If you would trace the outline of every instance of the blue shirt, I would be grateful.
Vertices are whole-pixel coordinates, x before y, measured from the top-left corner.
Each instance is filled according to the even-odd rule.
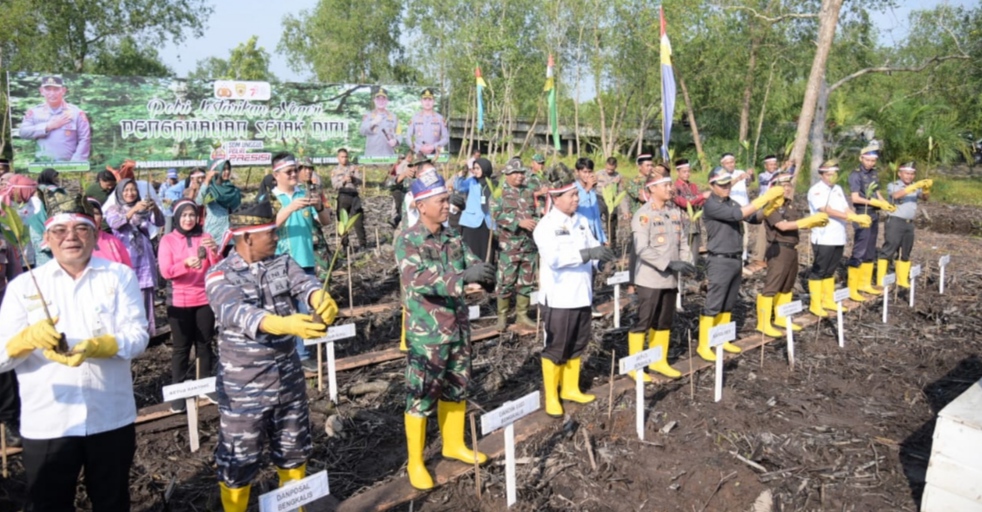
[[[279,239],[276,250],[276,255],[289,254],[301,268],[309,269],[315,267],[315,258],[313,248],[313,234],[314,226],[313,219],[317,214],[313,206],[309,206],[293,212],[278,229]],[[271,192],[280,203],[281,207],[287,207],[293,200],[305,197],[307,191],[297,186],[292,195],[288,195],[276,187]]]
[[[576,212],[585,217],[593,235],[601,245],[608,241],[607,240],[603,226],[597,193],[595,188],[588,191],[583,188],[578,180],[576,183],[579,197],[579,204]]]

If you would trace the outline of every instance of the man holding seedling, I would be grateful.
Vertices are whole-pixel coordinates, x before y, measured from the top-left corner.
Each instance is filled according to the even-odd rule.
[[[929,199],[933,180],[925,179],[913,182],[916,171],[914,162],[909,162],[898,167],[898,180],[888,185],[887,192],[896,208],[887,218],[884,243],[879,252],[877,271],[877,286],[882,286],[883,279],[887,273],[890,260],[894,260],[898,287],[909,288],[910,257],[914,240],[914,227],[913,222],[916,215],[917,201]]]

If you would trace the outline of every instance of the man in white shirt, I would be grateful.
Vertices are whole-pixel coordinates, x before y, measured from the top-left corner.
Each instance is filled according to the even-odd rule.
[[[73,510],[78,477],[84,468],[84,482],[94,511],[129,511],[129,472],[135,450],[136,409],[129,361],[144,351],[149,340],[141,292],[134,272],[129,267],[91,256],[97,240],[97,229],[91,216],[84,213],[80,195],[67,202],[51,208],[53,214],[46,223],[44,238],[55,258],[34,271],[37,288],[29,275],[20,275],[9,284],[0,312],[0,371],[16,370],[20,388],[24,464],[27,480],[27,510]],[[63,335],[66,345],[56,352]]]
[[[579,386],[580,356],[592,337],[592,286],[593,268],[598,263],[612,260],[615,255],[610,249],[601,245],[591,232],[587,219],[576,212],[579,201],[576,178],[572,171],[561,164],[554,173],[558,175],[549,192],[553,207],[539,222],[532,233],[541,257],[539,302],[542,306],[545,348],[542,353],[542,361],[547,415],[562,418],[563,410],[560,399],[583,403],[592,402],[596,397],[581,393]]]
[[[735,156],[731,153],[724,153],[721,158],[720,164],[725,170],[731,174],[731,185],[730,198],[742,207],[747,206],[750,202],[747,184],[755,180],[754,168],[749,168],[745,170],[736,169],[736,161]],[[747,250],[750,229],[749,226],[744,226],[742,244],[742,261],[746,262],[748,257]]]

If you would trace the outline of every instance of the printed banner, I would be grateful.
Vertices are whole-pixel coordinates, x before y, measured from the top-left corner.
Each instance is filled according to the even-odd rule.
[[[209,158],[229,158],[237,166],[266,166],[275,152],[290,151],[300,157],[309,157],[317,164],[335,164],[338,149],[347,149],[351,158],[359,164],[391,164],[410,151],[439,156],[440,162],[448,160],[449,135],[445,120],[436,110],[440,100],[436,89],[411,86],[379,86],[354,84],[275,83],[248,81],[136,77],[114,77],[82,74],[48,75],[21,72],[8,74],[14,167],[18,171],[38,172],[49,166],[61,171],[99,170],[108,165],[117,167],[126,159],[136,160],[138,169],[202,167]]]

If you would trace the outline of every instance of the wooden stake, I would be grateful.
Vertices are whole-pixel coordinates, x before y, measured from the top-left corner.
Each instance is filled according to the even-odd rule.
[[[609,384],[608,412],[608,424],[610,422],[612,415],[614,380],[616,359],[616,355],[615,350],[612,349],[611,356],[611,366]],[[612,428],[608,425],[608,429]]]
[[[347,248],[347,255],[346,262],[348,275],[349,295],[349,311],[353,311],[353,288],[352,284],[351,261],[351,249],[350,244]]]
[[[376,255],[379,256],[380,254],[380,244],[378,228],[376,226],[375,230],[376,240]]]
[[[687,329],[688,343],[689,366],[690,378],[690,400],[694,400],[694,378],[696,373],[693,369],[692,345],[691,340],[691,329]]]
[[[478,500],[481,500],[482,496],[481,489],[481,476],[479,467],[478,456],[477,433],[475,416],[473,412],[469,414],[469,420],[472,439],[472,448],[475,455],[474,458],[475,482],[475,489]]]
[[[186,400],[187,415],[189,431],[189,438],[191,451],[194,452],[198,451],[200,447],[200,441],[198,427],[198,410],[197,397],[188,397]]]
[[[317,371],[318,389],[319,393],[323,391],[323,374],[322,343],[317,343],[317,364],[318,368]]]
[[[201,378],[200,367],[200,358],[201,357],[196,354],[195,364],[196,368],[196,380],[200,379]]]
[[[763,332],[762,334],[761,332],[761,342],[760,359],[759,368],[763,369],[762,368],[764,363],[764,353],[765,345],[764,341],[765,341]]]

